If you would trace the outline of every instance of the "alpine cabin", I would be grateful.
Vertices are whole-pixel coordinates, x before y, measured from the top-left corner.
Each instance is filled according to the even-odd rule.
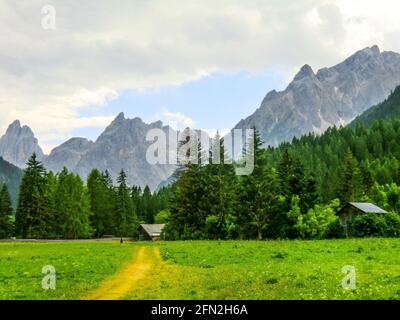
[[[349,226],[353,220],[356,216],[369,213],[380,214],[387,214],[387,212],[381,208],[371,203],[359,202],[348,202],[337,214],[342,225],[344,228],[347,236],[349,236]]]
[[[141,224],[139,228],[139,240],[143,241],[148,240],[154,241],[159,240],[160,240],[162,231],[164,229],[165,225],[166,224]]]

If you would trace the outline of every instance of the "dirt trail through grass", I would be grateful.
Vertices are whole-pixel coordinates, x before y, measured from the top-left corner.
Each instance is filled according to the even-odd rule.
[[[144,279],[148,274],[151,268],[157,263],[162,263],[158,248],[141,247],[135,257],[134,261],[129,264],[122,269],[114,276],[104,281],[100,287],[87,295],[82,297],[83,300],[115,300],[120,299],[127,295],[132,289],[134,289],[139,280]]]

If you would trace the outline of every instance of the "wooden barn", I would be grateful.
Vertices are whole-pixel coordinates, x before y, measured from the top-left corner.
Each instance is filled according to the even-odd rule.
[[[149,240],[153,241],[158,240],[161,238],[161,233],[165,226],[165,224],[141,224],[139,228],[139,240],[143,241],[145,240]]]
[[[355,216],[369,213],[380,214],[387,214],[387,212],[381,208],[371,203],[357,202],[348,202],[337,214],[342,225],[345,229],[346,235],[349,236],[348,227],[353,220]]]

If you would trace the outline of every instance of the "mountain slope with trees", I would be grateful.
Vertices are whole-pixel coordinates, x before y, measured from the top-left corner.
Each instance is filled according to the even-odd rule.
[[[390,95],[386,100],[381,103],[377,105],[372,107],[365,112],[354,120],[349,126],[354,128],[358,123],[362,123],[366,125],[370,125],[377,120],[392,119],[400,117],[400,86],[398,86]]]
[[[2,158],[0,156],[0,185],[5,184],[6,184],[9,190],[13,206],[15,206],[17,201],[19,189],[22,177],[22,170],[6,161]]]

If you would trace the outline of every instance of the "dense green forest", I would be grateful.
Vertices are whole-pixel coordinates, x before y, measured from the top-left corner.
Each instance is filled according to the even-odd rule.
[[[354,236],[400,236],[400,144],[400,118],[396,118],[400,99],[399,87],[382,103],[354,121],[350,126],[343,128],[329,128],[323,135],[310,134],[275,148],[261,149],[262,142],[256,130],[254,135],[247,145],[255,145],[254,149],[242,151],[254,159],[254,172],[247,176],[236,176],[234,167],[241,164],[206,164],[206,157],[212,158],[219,149],[221,161],[227,157],[223,145],[223,139],[216,137],[210,150],[203,150],[199,142],[200,164],[188,163],[179,167],[175,174],[175,183],[153,194],[147,186],[144,190],[127,185],[125,171],[121,171],[115,183],[107,172],[100,172],[95,169],[90,173],[86,183],[66,169],[58,174],[48,172],[33,154],[24,171],[14,222],[10,217],[11,209],[7,187],[3,187],[0,198],[0,235],[34,238],[79,238],[100,237],[108,235],[136,237],[139,223],[168,223],[163,233],[167,239],[236,239],[295,238],[318,239],[344,236],[336,214],[343,205],[350,201],[372,202],[389,211],[387,215],[368,214],[356,217],[352,226]],[[387,118],[388,113],[395,118]]]
[[[400,230],[400,144],[400,118],[387,118],[387,114],[397,117],[400,104],[400,90],[398,87],[386,101],[369,111],[367,117],[360,117],[350,126],[343,128],[330,128],[322,135],[308,134],[299,139],[294,138],[292,143],[283,143],[277,148],[260,149],[261,142],[256,133],[254,154],[255,162],[255,169],[252,175],[240,177],[234,175],[232,165],[211,165],[197,166],[189,164],[185,169],[180,171],[177,182],[172,186],[173,194],[170,206],[170,221],[165,231],[167,237],[172,239],[227,238],[259,239],[266,238],[322,238],[343,236],[336,214],[340,207],[350,201],[367,201],[375,203],[391,213],[385,216],[370,214],[357,217],[353,225],[355,229],[353,234],[361,236],[400,236]]]
[[[62,172],[55,174],[47,171],[34,155],[28,161],[23,177],[20,190],[18,204],[15,214],[15,219],[11,218],[12,210],[8,191],[5,184],[0,193],[0,238],[9,237],[13,235],[22,238],[34,238],[55,239],[59,238],[72,239],[108,236],[122,236],[136,237],[138,232],[138,224],[144,223],[165,222],[162,210],[167,207],[168,189],[163,189],[152,194],[147,186],[143,191],[137,187],[129,188],[126,183],[126,174],[122,169],[115,185],[108,172],[100,172],[95,169],[90,173],[86,185],[80,177],[70,172],[65,168]]]

